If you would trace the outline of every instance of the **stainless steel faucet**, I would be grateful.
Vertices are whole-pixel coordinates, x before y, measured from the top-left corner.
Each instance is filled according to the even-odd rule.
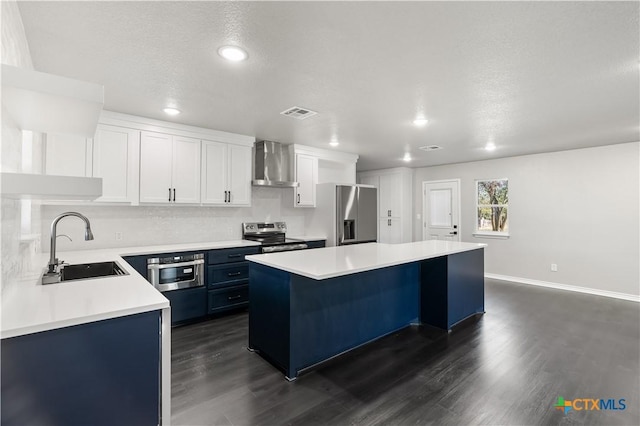
[[[45,284],[55,283],[60,281],[60,263],[56,257],[56,246],[57,232],[56,230],[58,222],[63,218],[69,216],[74,216],[82,219],[85,223],[85,241],[94,239],[89,220],[86,216],[76,212],[65,212],[56,217],[53,221],[51,225],[50,257],[48,265],[47,271],[43,276],[42,283]]]

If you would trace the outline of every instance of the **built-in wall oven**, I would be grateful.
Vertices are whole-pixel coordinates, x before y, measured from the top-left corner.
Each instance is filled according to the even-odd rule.
[[[147,263],[147,277],[149,282],[157,289],[162,292],[204,286],[204,253],[192,254],[177,256],[148,258]]]

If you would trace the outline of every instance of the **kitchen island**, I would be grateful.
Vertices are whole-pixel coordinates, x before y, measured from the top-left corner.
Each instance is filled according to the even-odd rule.
[[[374,243],[248,256],[250,288],[249,347],[282,371],[288,380],[294,380],[300,373],[336,356],[413,324],[424,324],[447,330],[470,316],[484,312],[484,244],[437,241],[424,241],[404,244],[386,244]]]

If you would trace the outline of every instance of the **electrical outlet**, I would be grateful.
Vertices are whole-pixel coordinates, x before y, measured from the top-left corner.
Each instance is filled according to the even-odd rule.
[[[118,241],[122,241],[123,239],[123,233],[121,232],[115,232],[115,240]]]
[[[558,271],[558,267],[557,264],[552,263],[551,266],[551,271],[556,272]]]

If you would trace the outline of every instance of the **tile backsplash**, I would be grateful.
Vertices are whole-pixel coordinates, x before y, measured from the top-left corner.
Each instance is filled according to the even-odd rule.
[[[60,237],[57,242],[58,250],[79,250],[214,241],[236,240],[242,238],[241,223],[249,221],[287,221],[289,235],[304,235],[305,221],[308,210],[293,208],[293,188],[252,187],[252,206],[241,208],[167,205],[169,206],[122,206],[85,204],[69,206],[49,205],[43,206],[41,218],[42,251],[48,252],[51,221],[58,215],[66,211],[78,211],[89,218],[95,238],[93,241],[84,241],[84,224],[76,218],[66,218],[60,221],[57,228],[58,235],[63,234],[69,235],[73,241]]]

